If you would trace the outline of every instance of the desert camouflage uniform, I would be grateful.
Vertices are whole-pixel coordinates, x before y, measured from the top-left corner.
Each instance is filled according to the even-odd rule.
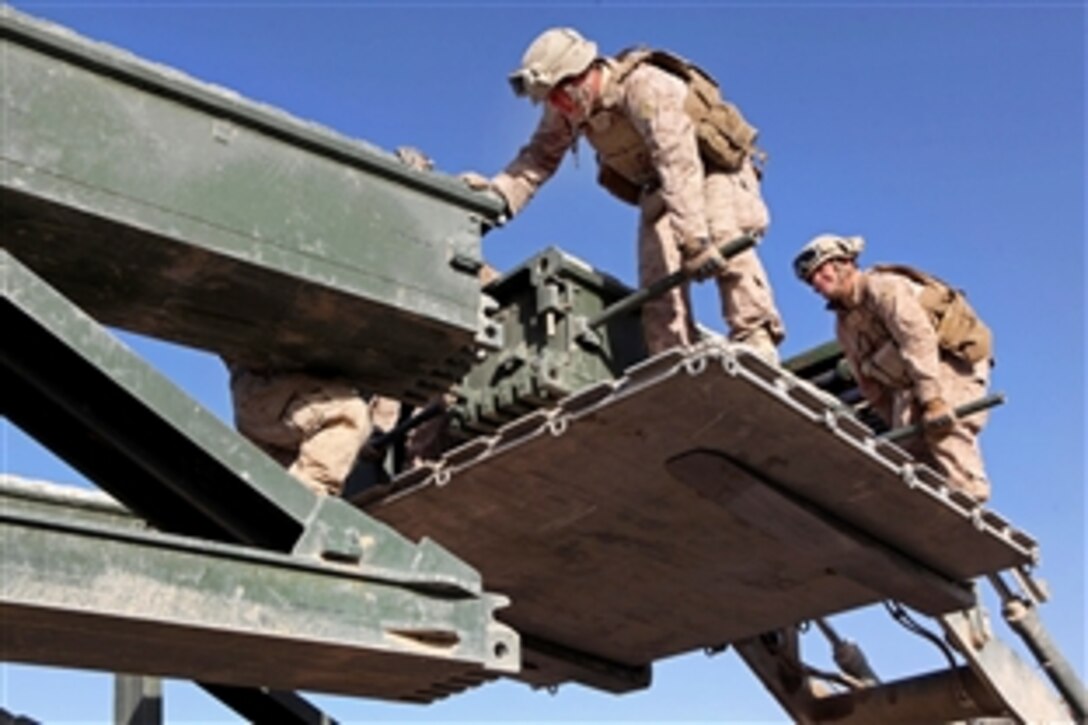
[[[939,349],[937,335],[929,317],[917,299],[924,286],[902,275],[885,271],[867,270],[859,273],[852,302],[836,310],[836,335],[850,364],[861,391],[880,417],[893,428],[920,422],[922,404],[939,396],[954,409],[985,395],[988,386],[991,360],[983,360],[973,364]],[[950,434],[938,440],[919,435],[902,444],[916,456],[944,472],[952,485],[980,501],[988,499],[990,491],[977,438],[986,418],[985,412],[955,422]]]
[[[746,232],[763,233],[769,222],[769,213],[761,197],[758,175],[749,160],[734,174],[705,168],[699,153],[693,123],[683,107],[688,88],[683,80],[649,63],[641,64],[618,82],[611,70],[616,65],[608,60],[601,100],[586,122],[577,129],[548,105],[529,143],[491,183],[507,202],[511,216],[517,214],[558,167],[578,135],[583,135],[598,152],[610,148],[609,137],[624,122],[634,126],[642,140],[641,169],[627,180],[641,188],[638,248],[640,285],[644,286],[681,268],[680,244],[685,239],[708,238],[719,245]],[[754,251],[750,250],[729,260],[723,273],[716,279],[731,340],[742,341],[764,329],[776,344],[785,335],[764,269]],[[644,334],[650,354],[675,346],[692,344],[697,338],[686,284],[646,304],[642,309]]]
[[[290,474],[318,494],[339,495],[362,447],[372,431],[372,406],[380,416],[385,410],[385,399],[373,397],[369,405],[354,387],[343,381],[320,378],[297,372],[284,372],[256,369],[229,362],[231,395],[236,426],[239,432],[286,468]]]
[[[315,377],[304,373],[259,369],[224,360],[230,372],[230,388],[237,430],[286,468],[297,479],[318,494],[340,495],[361,451],[371,434],[389,431],[396,425],[401,414],[401,404],[395,399],[377,395],[365,397],[352,385],[344,381]],[[428,171],[434,168],[434,162],[419,149],[403,146],[396,149],[396,157],[403,163],[419,171]],[[433,450],[435,433],[428,430],[421,434],[413,431],[409,439],[418,438],[409,455],[418,457]]]

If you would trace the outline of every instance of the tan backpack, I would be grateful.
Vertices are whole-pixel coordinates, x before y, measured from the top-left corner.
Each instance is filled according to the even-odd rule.
[[[616,58],[619,65],[617,75],[621,79],[642,63],[647,62],[683,79],[689,88],[685,109],[695,126],[700,152],[705,162],[720,170],[730,172],[739,170],[745,159],[750,157],[760,165],[766,160],[766,153],[755,145],[758,130],[749,124],[735,105],[723,99],[718,84],[698,66],[669,52],[642,48],[632,48],[622,51]]]
[[[874,270],[902,275],[923,286],[919,301],[927,313],[937,333],[940,348],[955,356],[973,364],[983,360],[993,360],[992,333],[968,303],[963,292],[955,289],[938,278],[906,265],[889,264],[873,266]]]

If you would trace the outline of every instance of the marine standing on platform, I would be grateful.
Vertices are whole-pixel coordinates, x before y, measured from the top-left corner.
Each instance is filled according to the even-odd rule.
[[[745,233],[763,235],[770,219],[760,193],[759,173],[753,163],[755,131],[732,105],[723,101],[713,80],[689,62],[665,52],[633,49],[612,58],[597,56],[597,46],[570,28],[553,28],[540,35],[529,46],[518,69],[508,78],[516,94],[544,104],[543,114],[532,137],[506,169],[492,179],[470,172],[461,176],[472,188],[495,191],[506,202],[508,215],[517,215],[557,169],[565,155],[583,134],[598,154],[599,182],[618,197],[640,207],[639,276],[643,286],[682,268],[697,279],[715,278],[719,288],[723,313],[733,341],[747,344],[766,358],[777,362],[777,347],[785,334],[763,266],[752,249],[725,261],[716,247]],[[686,285],[647,303],[642,310],[644,336],[651,355],[677,345],[690,345],[698,340]]]
[[[977,438],[986,419],[983,412],[959,420],[951,410],[986,395],[992,363],[991,333],[967,303],[962,293],[927,273],[902,265],[879,265],[860,271],[855,261],[865,245],[862,238],[823,234],[812,239],[794,259],[795,274],[824,298],[836,316],[836,335],[864,397],[886,424],[894,428],[922,422],[924,434],[906,442],[904,448],[945,474],[951,486],[982,502],[989,498],[990,491]]]

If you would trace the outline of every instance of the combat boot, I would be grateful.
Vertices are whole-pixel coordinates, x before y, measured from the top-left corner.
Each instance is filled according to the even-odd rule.
[[[770,333],[764,325],[757,328],[742,339],[737,341],[737,343],[748,348],[759,357],[771,365],[778,366],[780,362],[777,345]]]

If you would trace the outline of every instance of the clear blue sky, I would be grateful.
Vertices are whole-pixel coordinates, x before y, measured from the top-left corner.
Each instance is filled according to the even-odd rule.
[[[994,413],[982,439],[994,488],[992,507],[1042,542],[1041,574],[1055,596],[1042,617],[1083,678],[1085,671],[1085,307],[1085,58],[1086,16],[1084,3],[917,2],[541,3],[35,2],[24,0],[14,7],[386,149],[409,143],[429,153],[443,172],[497,172],[531,133],[537,110],[510,95],[505,79],[532,37],[549,25],[574,25],[611,53],[636,42],[672,49],[704,65],[757,126],[770,157],[764,191],[774,219],[761,251],[788,328],[787,356],[831,338],[831,320],[815,295],[791,278],[789,261],[801,243],[824,230],[865,236],[869,246],[863,262],[900,261],[927,269],[961,286],[995,331],[998,363],[993,383],[1010,401]],[[318,696],[314,701],[343,722],[521,720],[764,721],[784,717],[732,652],[710,660],[698,653],[658,665],[651,691],[619,697],[568,686],[554,696],[504,681],[430,707],[409,707]],[[521,218],[485,239],[485,256],[500,269],[510,268],[551,243],[633,283],[635,212],[595,187],[592,152],[584,145],[579,165],[568,161]],[[47,722],[102,722],[111,719],[111,679],[101,675],[2,664],[0,671],[0,704]],[[887,678],[941,667],[940,653],[899,629],[881,612],[836,617],[844,633],[862,639],[877,670]],[[228,421],[225,375],[217,360],[205,354],[125,337],[168,376]],[[81,482],[4,420],[2,471],[62,482]],[[232,713],[187,683],[168,683],[167,714],[171,722],[233,721]],[[713,289],[698,289],[696,297],[699,321],[722,330]]]

